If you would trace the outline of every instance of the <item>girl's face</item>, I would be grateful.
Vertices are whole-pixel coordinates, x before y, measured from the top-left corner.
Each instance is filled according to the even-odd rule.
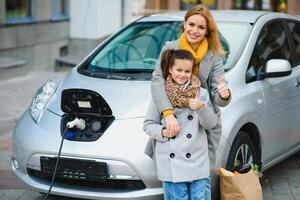
[[[191,60],[183,59],[175,59],[174,61],[174,65],[169,69],[169,73],[170,73],[172,78],[176,83],[181,85],[187,82],[191,77],[192,73],[193,63]]]
[[[190,16],[184,23],[184,33],[187,39],[190,44],[196,44],[202,41],[206,35],[207,31],[207,24],[206,19],[202,16],[198,14],[197,14]]]

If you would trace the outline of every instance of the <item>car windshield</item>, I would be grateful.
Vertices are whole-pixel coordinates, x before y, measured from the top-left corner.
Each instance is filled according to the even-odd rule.
[[[91,76],[114,79],[133,80],[139,79],[143,80],[151,78],[151,74],[155,66],[161,50],[166,41],[176,40],[178,38],[181,31],[182,22],[139,22],[131,25],[114,37],[107,43],[102,46],[91,58],[87,63],[82,65],[79,70],[84,73]],[[251,25],[237,23],[219,22],[218,26],[222,35],[221,40],[225,49],[228,53],[224,61],[225,69],[230,69],[238,54],[243,47]]]

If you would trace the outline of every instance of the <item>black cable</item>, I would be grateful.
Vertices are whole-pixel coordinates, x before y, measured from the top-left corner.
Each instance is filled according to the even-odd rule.
[[[62,137],[60,145],[59,150],[57,157],[57,159],[56,163],[52,177],[51,183],[48,191],[46,195],[43,199],[44,200],[46,200],[50,194],[51,191],[54,183],[54,178],[55,180],[56,173],[58,166],[60,157],[63,144],[64,139],[66,135],[68,129],[67,125],[64,131],[63,137]]]

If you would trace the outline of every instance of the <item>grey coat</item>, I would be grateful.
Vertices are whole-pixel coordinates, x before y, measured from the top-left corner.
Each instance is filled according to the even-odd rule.
[[[220,110],[218,106],[222,107],[227,105],[230,101],[230,99],[226,101],[221,99],[218,93],[218,82],[220,75],[224,75],[223,61],[222,58],[216,55],[210,50],[204,58],[199,64],[199,78],[201,82],[201,87],[208,89],[209,93],[215,112],[218,117],[217,125],[213,128],[206,131],[208,136],[209,150],[209,154],[212,167],[215,165],[215,155],[217,146],[219,142],[222,127],[221,126]],[[160,57],[156,65],[153,75],[151,86],[151,91],[153,100],[155,103],[159,112],[161,112],[167,109],[174,109],[167,95],[165,88],[165,80],[163,76],[160,64]],[[167,42],[166,43],[161,52],[163,52],[168,49],[179,49],[179,40]],[[152,152],[152,143],[153,142],[149,141],[145,150],[146,154],[151,156]]]
[[[154,147],[155,149],[153,157],[155,161],[157,169],[158,179],[162,181],[183,182],[191,181],[203,178],[209,177],[210,173],[210,167],[208,153],[207,137],[204,129],[209,129],[215,126],[217,122],[217,116],[214,111],[207,91],[203,88],[201,88],[199,97],[204,103],[204,105],[200,110],[194,111],[188,108],[175,108],[174,113],[181,127],[181,130],[174,140],[162,136],[162,131],[165,126],[165,122],[154,102],[151,102],[149,109],[144,122],[144,130],[154,142]]]

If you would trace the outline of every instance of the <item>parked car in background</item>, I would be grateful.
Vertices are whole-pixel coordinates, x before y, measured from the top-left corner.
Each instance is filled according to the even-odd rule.
[[[180,33],[184,12],[177,13],[157,14],[142,18],[125,27],[102,43],[60,82],[49,80],[36,92],[31,105],[18,121],[13,135],[12,169],[19,179],[34,190],[46,193],[49,187],[62,136],[66,134],[61,153],[61,165],[58,169],[52,194],[73,197],[92,199],[163,199],[161,183],[157,180],[155,166],[151,158],[143,153],[148,137],[142,130],[143,121],[151,99],[150,86],[151,75],[165,41],[177,39]],[[227,107],[221,108],[223,128],[217,155],[217,165],[231,169],[236,162],[258,164],[263,171],[298,151],[300,146],[299,122],[300,104],[300,18],[286,14],[257,11],[212,11],[217,23],[223,45],[228,52],[224,64],[229,87],[233,98]],[[80,124],[71,130],[66,129],[67,123],[77,118],[84,120],[84,127]]]

